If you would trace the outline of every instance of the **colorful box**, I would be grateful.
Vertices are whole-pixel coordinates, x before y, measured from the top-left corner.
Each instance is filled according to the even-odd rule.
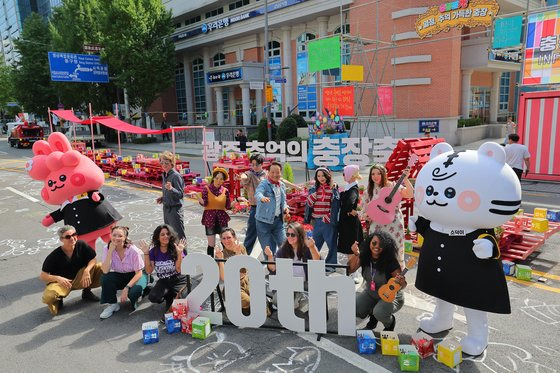
[[[531,230],[542,233],[547,231],[548,229],[548,220],[544,218],[536,218],[534,217],[531,222]]]
[[[195,318],[195,317],[182,316],[180,322],[180,329],[182,333],[191,334],[192,334],[192,324]]]
[[[414,372],[419,371],[419,367],[420,357],[415,347],[411,345],[399,345],[399,354],[398,359],[401,371],[410,371]]]
[[[177,319],[174,318],[172,313],[169,313],[165,314],[165,322],[168,334],[172,334],[177,333],[181,331],[181,321]]]
[[[554,222],[560,222],[560,210],[548,210],[546,216],[547,220]]]
[[[383,355],[389,355],[398,356],[399,354],[398,345],[399,347],[399,340],[398,336],[396,332],[388,331],[382,331],[381,334],[381,351]]]
[[[192,322],[192,337],[195,338],[200,339],[204,339],[211,333],[210,319],[206,317],[202,317],[200,316],[193,320]]]
[[[516,265],[516,270],[515,274],[516,278],[520,280],[531,281],[532,277],[532,269],[530,266],[517,264],[519,265]]]
[[[502,263],[504,274],[508,276],[513,276],[515,273],[515,263],[506,260],[502,260]]]
[[[541,218],[546,219],[547,215],[547,208],[534,208],[533,218]]]
[[[144,322],[142,325],[143,339],[143,343],[146,344],[151,344],[159,342],[159,335],[158,322],[156,321],[151,321],[149,322]]]
[[[106,172],[105,174],[104,172],[104,178],[107,179],[110,177],[110,174]]]
[[[412,338],[412,344],[416,349],[420,357],[423,359],[432,355],[435,353],[434,344],[433,338],[427,334],[423,332],[417,332]]]
[[[358,350],[360,354],[372,354],[375,352],[376,348],[375,336],[372,330],[356,330]]]
[[[447,339],[445,339],[437,345],[437,357],[438,361],[451,368],[453,368],[462,362],[462,349],[459,343],[455,341]]]
[[[413,251],[413,245],[412,240],[405,240],[404,243],[404,251],[407,253],[409,253]]]

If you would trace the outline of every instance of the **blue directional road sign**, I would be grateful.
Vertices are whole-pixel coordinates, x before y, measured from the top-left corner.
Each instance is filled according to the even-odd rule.
[[[274,81],[276,83],[285,83],[287,82],[286,78],[275,78]]]
[[[77,82],[109,83],[108,65],[100,63],[100,56],[96,55],[89,55],[55,52],[48,52],[48,56],[52,81]]]

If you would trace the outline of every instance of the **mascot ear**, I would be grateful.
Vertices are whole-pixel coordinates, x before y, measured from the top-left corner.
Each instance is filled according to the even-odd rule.
[[[40,140],[34,143],[32,148],[34,155],[47,155],[51,153],[51,149],[49,144],[48,142],[43,140]]]
[[[70,143],[67,138],[66,136],[59,132],[54,132],[49,136],[48,141],[53,152],[54,151],[59,151],[64,153],[68,151],[72,150]]]
[[[435,145],[432,149],[430,153],[430,159],[432,159],[444,153],[451,152],[453,151],[453,148],[447,143],[443,142]]]
[[[64,166],[69,167],[73,167],[77,166],[82,158],[83,157],[88,160],[90,159],[81,154],[77,151],[75,150],[71,150],[64,154],[61,159]]]
[[[493,159],[497,162],[501,164],[505,164],[506,156],[504,148],[500,145],[494,142],[486,142],[479,147],[478,152],[479,156],[484,156],[489,157]]]

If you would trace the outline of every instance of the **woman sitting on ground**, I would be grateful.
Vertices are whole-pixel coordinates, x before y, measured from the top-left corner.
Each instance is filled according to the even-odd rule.
[[[109,304],[100,315],[101,319],[109,318],[112,314],[120,309],[116,294],[118,290],[122,290],[120,300],[120,302],[124,302],[128,299],[130,300],[133,310],[137,309],[139,299],[147,285],[148,280],[148,276],[143,273],[144,263],[142,252],[128,239],[128,227],[120,226],[114,226],[111,231],[111,240],[104,248],[101,268],[104,274],[101,279],[101,304]]]
[[[154,231],[150,245],[143,239],[139,244],[144,254],[146,271],[149,275],[155,270],[158,280],[149,293],[149,300],[153,303],[162,303],[165,299],[165,314],[171,305],[175,296],[187,285],[187,276],[181,274],[182,253],[186,245],[186,239],[178,240],[177,234],[171,226],[164,224],[157,227]],[[165,316],[162,316],[163,321]]]
[[[404,295],[402,291],[407,285],[405,278],[401,274],[401,267],[398,260],[398,252],[395,241],[389,233],[382,231],[376,231],[368,236],[360,245],[356,241],[352,247],[353,254],[349,260],[349,272],[352,273],[361,267],[364,280],[365,289],[356,295],[356,316],[363,319],[369,315],[369,320],[366,329],[375,329],[379,320],[384,324],[384,331],[394,331],[396,320],[394,314],[404,306]],[[386,283],[393,276],[403,288],[397,292],[394,302],[388,303],[380,299],[378,292],[379,288]]]
[[[246,249],[237,239],[235,231],[231,228],[224,228],[224,229],[221,235],[221,241],[223,250],[215,250],[215,257],[218,259],[228,259],[231,257],[238,255],[247,255]],[[245,316],[250,314],[250,295],[249,280],[247,274],[247,270],[244,268],[240,270],[240,279],[241,301],[242,312]],[[221,281],[224,281],[224,262],[218,262],[220,273],[220,277]],[[267,306],[267,316],[270,316],[270,311]]]

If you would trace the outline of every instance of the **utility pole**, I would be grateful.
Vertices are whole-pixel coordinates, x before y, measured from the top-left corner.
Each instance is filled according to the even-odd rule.
[[[264,27],[265,41],[265,54],[264,58],[265,70],[264,68],[265,76],[265,93],[266,93],[268,89],[270,82],[269,59],[269,46],[268,23],[268,0],[265,0],[265,23]],[[265,94],[266,104],[266,116],[267,124],[268,140],[272,142],[271,114],[271,107],[270,102],[266,98],[266,94]]]

